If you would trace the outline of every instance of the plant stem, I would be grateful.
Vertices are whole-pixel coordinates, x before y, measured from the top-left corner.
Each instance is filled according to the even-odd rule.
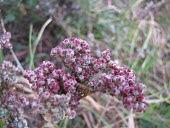
[[[32,41],[32,35],[33,25],[31,23],[30,27],[29,36],[29,50],[30,58],[29,67],[30,69],[35,67],[30,67],[33,66],[33,55],[32,48],[32,44],[31,39]]]
[[[36,50],[38,44],[40,40],[45,29],[52,20],[51,16],[44,24],[41,29],[35,42],[34,45],[32,52],[30,66],[32,68],[34,68],[34,62],[33,62]]]
[[[12,48],[9,49],[14,59],[17,64],[17,65],[21,70],[23,74],[24,72],[24,70],[22,66],[14,52]]]
[[[21,70],[23,74],[24,72],[24,70],[22,66],[14,52],[12,48],[9,48],[10,51],[14,59],[17,64],[17,65]],[[4,34],[6,31],[3,20],[1,17],[2,17],[0,12],[0,16],[1,20],[0,18],[1,22],[1,24]],[[1,50],[1,54],[3,55],[2,52]],[[3,56],[0,58],[2,59]]]
[[[0,65],[3,61],[3,53],[1,48],[0,51]]]

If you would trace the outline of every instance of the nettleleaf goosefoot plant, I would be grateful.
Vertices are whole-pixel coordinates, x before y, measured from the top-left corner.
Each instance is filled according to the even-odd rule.
[[[32,107],[38,108],[41,114],[48,115],[51,119],[53,123],[58,123],[66,117],[73,119],[76,115],[76,110],[79,105],[79,101],[87,95],[98,91],[116,97],[123,102],[124,106],[128,109],[132,109],[140,112],[146,110],[146,104],[144,100],[144,90],[146,86],[141,83],[136,83],[136,80],[134,71],[127,67],[121,67],[111,60],[111,54],[109,49],[102,52],[102,56],[99,58],[92,57],[90,53],[90,48],[87,42],[80,38],[74,37],[65,39],[60,45],[56,47],[51,50],[51,56],[55,57],[59,57],[62,61],[64,65],[62,69],[56,67],[54,63],[46,60],[42,62],[42,64],[33,70],[29,69],[24,71],[24,77],[29,80],[32,86],[31,87],[38,95],[37,99],[36,99],[31,103]],[[0,46],[8,48],[6,44],[1,40],[5,40],[1,38],[0,42]],[[25,98],[22,102],[25,103],[22,107],[28,104]],[[25,122],[21,122],[22,126],[27,125]],[[0,106],[0,107],[4,106],[2,100]],[[1,89],[4,85],[1,81]],[[5,86],[12,82],[6,82]],[[2,91],[0,96],[4,95]],[[4,77],[1,75],[1,79]],[[7,110],[9,108],[5,106]],[[0,115],[2,112],[0,109]],[[9,111],[12,109],[10,107]],[[8,69],[5,70],[8,71]]]
[[[141,111],[145,110],[146,106],[144,99],[144,94],[143,90],[146,86],[144,84],[135,82],[135,75],[134,71],[127,67],[122,67],[118,66],[115,62],[111,60],[110,53],[109,49],[102,52],[102,56],[98,59],[91,56],[90,53],[90,48],[87,42],[79,38],[75,37],[71,38],[68,38],[63,41],[60,46],[55,47],[51,51],[51,56],[61,58],[65,67],[61,69],[56,68],[55,64],[49,61],[45,61],[38,67],[34,70],[26,70],[24,75],[29,81],[32,85],[32,88],[37,92],[39,96],[36,101],[33,105],[38,107],[42,114],[50,114],[52,119],[53,123],[57,123],[66,117],[73,119],[76,115],[75,109],[78,107],[80,101],[83,97],[87,95],[87,91],[94,92],[99,91],[103,93],[106,93],[112,96],[115,96],[123,102],[124,106],[128,109],[132,108],[137,111]]]

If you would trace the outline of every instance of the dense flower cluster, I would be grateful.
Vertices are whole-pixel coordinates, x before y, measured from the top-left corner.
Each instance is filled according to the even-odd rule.
[[[54,123],[57,123],[65,117],[74,118],[76,114],[75,111],[79,104],[79,100],[86,96],[86,91],[84,88],[91,92],[99,91],[110,95],[115,96],[122,101],[125,107],[129,109],[133,108],[133,109],[138,111],[142,111],[146,109],[146,104],[144,101],[144,92],[145,85],[140,83],[136,83],[135,79],[136,80],[134,71],[127,67],[122,67],[118,66],[115,62],[111,60],[111,55],[110,50],[106,50],[102,52],[102,56],[99,58],[95,58],[91,56],[89,46],[87,42],[79,38],[66,38],[61,44],[61,45],[56,47],[51,50],[51,56],[53,56],[61,58],[64,64],[64,69],[57,69],[53,63],[48,61],[44,61],[39,67],[34,70],[26,70],[25,75],[24,75],[29,81],[32,85],[32,87],[39,95],[38,99],[34,103],[33,101],[33,106],[37,106],[41,110],[42,114],[50,114],[52,119]]]
[[[66,39],[62,42],[61,46],[58,46],[52,49],[51,52],[51,56],[59,56],[63,61],[65,65],[68,69],[67,71],[71,73],[72,73],[73,76],[75,76],[79,83],[80,82],[85,82],[87,80],[94,74],[99,71],[91,68],[94,68],[90,65],[91,63],[92,57],[90,55],[90,50],[89,46],[87,42],[79,38],[70,38]],[[70,66],[71,65],[73,66]]]
[[[3,90],[2,95],[1,93],[2,97],[1,102],[2,102],[0,106],[0,118],[6,119],[5,120],[5,126],[9,127],[20,128],[27,128],[27,122],[25,118],[24,120],[23,112],[24,114],[24,110],[23,108],[30,103],[26,100],[26,98],[20,95],[21,96],[14,95],[11,90]]]
[[[20,73],[20,68],[14,66],[11,62],[7,61],[4,60],[2,64],[0,66],[0,84],[1,82],[12,83],[16,83],[16,79],[17,81],[16,76],[16,75],[19,71]]]
[[[63,70],[59,69],[56,69],[55,65],[52,62],[48,61],[43,61],[43,63],[38,67],[34,70],[26,70],[25,74],[24,75],[29,81],[32,85],[32,87],[39,95],[39,96],[32,104],[33,107],[38,107],[41,113],[44,114],[48,114],[51,116],[53,123],[58,123],[58,122],[66,117],[68,117],[71,119],[75,117],[76,113],[70,104],[72,104],[71,102],[71,98],[72,94],[76,92],[76,86],[77,82],[74,77],[67,73]]]
[[[126,67],[120,67],[116,64],[114,62],[110,61],[108,65],[105,67],[109,69],[107,73],[101,73],[97,80],[96,78],[94,78],[91,79],[88,84],[91,87],[104,93],[111,94],[109,95],[115,96],[119,99],[123,101],[124,106],[128,109],[132,108],[137,111],[142,111],[146,109],[146,104],[144,100],[144,90],[146,86],[144,84],[140,83],[135,83],[135,76],[134,72],[130,69]]]
[[[61,46],[54,47],[51,51],[51,55],[60,57],[63,61],[65,65],[65,66],[71,74],[73,76],[75,76],[76,80],[80,83],[87,84],[85,85],[89,86],[91,91],[100,91],[104,93],[107,93],[118,98],[122,100],[125,107],[130,109],[131,108],[138,111],[142,111],[146,109],[146,104],[144,101],[144,92],[145,85],[141,83],[136,83],[135,79],[136,80],[134,71],[127,67],[122,67],[118,66],[115,62],[111,60],[111,54],[109,49],[106,50],[102,52],[102,56],[98,59],[91,56],[90,54],[90,50],[89,46],[87,42],[79,38],[69,38],[64,40],[61,44]]]
[[[10,43],[11,33],[9,32],[5,32],[0,38],[0,49],[3,49],[4,47],[7,48],[12,48],[12,44]]]
[[[0,66],[0,95],[1,99],[0,106],[0,119],[4,119],[5,123],[5,126],[8,127],[26,128],[27,126],[27,122],[24,118],[23,115],[24,109],[23,109],[26,105],[30,104],[29,103],[23,95],[19,95],[15,94],[14,90],[13,89],[12,84],[16,83],[16,73],[18,73],[20,71],[19,68],[15,67],[12,63],[7,61],[3,61],[3,62]]]

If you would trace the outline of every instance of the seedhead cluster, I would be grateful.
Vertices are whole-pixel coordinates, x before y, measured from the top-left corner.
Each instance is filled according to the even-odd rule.
[[[121,67],[111,60],[111,54],[109,49],[102,52],[102,56],[99,58],[92,57],[90,53],[91,52],[88,43],[80,38],[66,38],[61,44],[61,45],[56,47],[51,50],[51,56],[58,57],[63,61],[64,67],[63,69],[57,69],[53,63],[49,61],[44,61],[39,67],[34,70],[26,70],[24,75],[29,81],[32,85],[32,88],[39,94],[39,98],[37,98],[37,103],[35,103],[43,114],[51,115],[51,117],[54,123],[57,123],[65,117],[74,118],[76,114],[75,109],[79,106],[79,101],[88,94],[84,91],[84,88],[90,92],[89,94],[98,91],[114,96],[121,100],[127,109],[133,109],[140,112],[146,109],[146,104],[144,100],[144,91],[145,85],[141,83],[136,83],[136,80],[134,71],[127,67]]]
[[[141,83],[136,83],[136,79],[134,71],[127,67],[122,67],[118,65],[115,61],[111,60],[111,54],[109,49],[103,51],[101,57],[97,58],[91,56],[91,51],[88,43],[80,38],[73,37],[65,39],[60,45],[56,47],[51,50],[51,57],[58,57],[63,61],[63,65],[61,69],[56,67],[54,63],[45,60],[38,67],[33,70],[29,69],[24,71],[23,76],[28,80],[31,85],[32,90],[37,93],[37,97],[31,102],[32,108],[37,108],[41,114],[50,117],[53,123],[58,123],[66,117],[73,119],[76,115],[76,110],[80,104],[79,101],[86,96],[90,94],[98,91],[116,97],[123,102],[124,106],[128,109],[132,109],[140,112],[146,109],[146,104],[144,100],[144,90],[146,86]],[[16,76],[20,69],[14,66],[11,62],[5,61],[0,65],[0,95],[1,99],[0,106],[0,118],[3,118],[5,122],[5,126],[10,127],[27,128],[27,121],[25,120],[23,115],[24,111],[24,107],[29,104],[28,100],[22,95],[17,93],[13,86],[17,81]],[[9,32],[5,32],[0,38],[0,48],[6,48],[12,50],[12,45],[10,42],[11,35]]]
[[[15,87],[12,85],[17,82],[16,74],[20,72],[20,70],[19,68],[14,66],[11,62],[7,61],[3,61],[3,62],[0,66],[0,95],[1,99],[0,106],[0,119],[4,119],[5,125],[4,127],[9,127],[26,128],[27,126],[27,122],[25,118],[24,120],[24,107],[28,105],[29,103],[29,102],[23,95],[15,93]]]
[[[12,44],[10,42],[11,37],[11,33],[9,32],[5,32],[0,38],[0,49],[7,48],[12,48]]]

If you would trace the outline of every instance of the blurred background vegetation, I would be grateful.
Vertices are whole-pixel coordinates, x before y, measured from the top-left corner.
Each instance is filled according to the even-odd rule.
[[[54,126],[60,128],[117,128],[121,127],[126,128],[169,128],[170,126],[170,0],[0,0],[0,10],[3,17],[6,29],[12,33],[12,41],[15,52],[25,69],[29,67],[30,59],[30,51],[29,46],[30,44],[34,45],[40,30],[45,21],[52,17],[52,21],[46,28],[37,47],[34,62],[37,67],[43,60],[50,60],[54,62],[57,61],[49,56],[50,50],[61,42],[65,38],[74,36],[84,38],[92,48],[93,53],[96,57],[100,56],[102,50],[109,48],[112,54],[112,59],[117,61],[122,66],[130,66],[136,73],[137,81],[145,83],[147,85],[146,94],[146,102],[149,104],[147,110],[143,113],[132,113],[123,108],[123,104],[113,97],[98,93],[88,96],[81,101],[80,107],[77,111],[78,115],[75,119],[71,120],[67,119]],[[8,51],[2,51],[6,54],[5,59],[10,59],[12,58]],[[48,123],[43,126],[45,127],[51,127]],[[1,35],[2,33],[2,29],[0,29]]]

